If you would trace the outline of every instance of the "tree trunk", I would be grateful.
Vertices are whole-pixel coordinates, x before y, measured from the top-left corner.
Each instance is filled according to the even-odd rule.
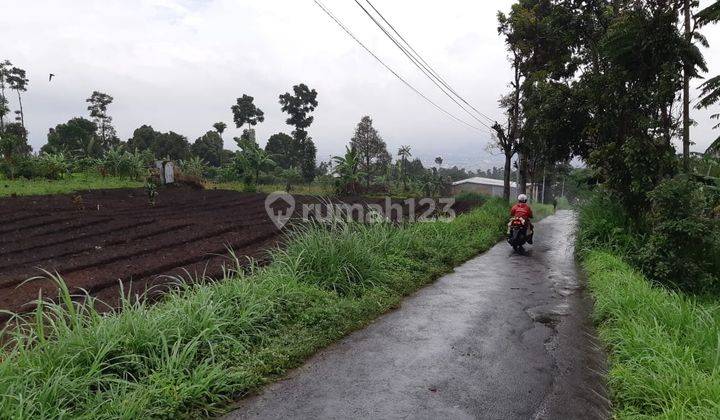
[[[24,121],[24,115],[22,103],[20,90],[18,89],[17,91],[20,111],[21,125],[23,129],[24,139],[27,140],[27,132],[25,128]]]
[[[690,91],[690,77],[691,69],[687,63],[684,65],[683,86],[683,172],[690,173],[690,101],[689,95]],[[691,25],[690,0],[684,0],[685,39],[689,42],[691,42]]]
[[[1,73],[0,76],[0,96],[3,100],[2,104],[5,104],[4,103],[6,99],[5,92],[5,88],[4,77]],[[0,132],[4,131],[4,115],[0,115]]]
[[[519,179],[520,185],[518,185],[518,194],[527,194],[527,190],[526,188],[528,179],[527,166],[528,164],[526,156],[522,152],[518,152],[518,165]]]
[[[366,172],[367,170],[366,177],[366,187],[369,192],[371,180],[370,166],[371,162],[369,151],[366,154]]]
[[[511,172],[511,164],[512,156],[511,152],[505,150],[504,181],[503,198],[509,203],[510,199],[510,194],[511,190],[510,186]]]

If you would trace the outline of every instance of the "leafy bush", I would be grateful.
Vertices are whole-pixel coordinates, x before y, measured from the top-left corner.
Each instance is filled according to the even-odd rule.
[[[209,168],[208,177],[218,182],[238,182],[241,178],[233,164],[219,168]]]
[[[621,205],[608,194],[598,193],[584,203],[580,210],[580,230],[578,234],[578,243],[580,252],[598,248],[606,249],[624,257],[653,281],[666,286],[694,293],[720,293],[720,223],[714,215],[714,208],[720,203],[718,190],[681,176],[663,181],[648,196],[648,201],[642,217],[630,217],[623,209]]]
[[[35,161],[37,176],[49,179],[59,179],[65,176],[69,171],[70,165],[63,153],[54,154],[42,153]]]
[[[70,165],[63,153],[54,154],[44,153],[39,156],[24,156],[16,158],[11,162],[5,161],[0,166],[0,170],[4,176],[10,179],[19,178],[33,179],[36,178],[42,178],[55,180],[63,178],[69,171]]]
[[[714,204],[707,198],[713,196],[707,188],[698,183],[681,176],[662,182],[649,194],[651,209],[648,219],[650,232],[637,257],[643,271],[653,280],[683,290],[695,292],[720,291],[720,241],[717,237],[720,233],[720,223],[711,217]]]
[[[95,172],[98,168],[101,163],[100,159],[89,157],[80,158],[74,159],[70,162],[70,171],[74,173],[84,173]]]
[[[98,162],[98,169],[102,175],[107,175],[129,179],[141,180],[148,176],[148,167],[153,159],[152,153],[148,151],[138,152],[140,151],[130,152],[119,147],[111,147]]]
[[[188,159],[179,162],[180,169],[184,175],[205,179],[208,168],[207,164],[201,157],[193,156]]]

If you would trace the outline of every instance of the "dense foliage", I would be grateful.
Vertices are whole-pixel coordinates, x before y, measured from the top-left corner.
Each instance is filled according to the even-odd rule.
[[[579,235],[579,243],[586,249],[604,248],[623,256],[646,274],[648,278],[667,287],[694,293],[705,293],[720,294],[720,188],[690,179],[684,175],[663,181],[649,193],[649,197],[638,223],[638,217],[630,214],[606,192],[599,192],[582,206],[580,215],[582,228]]]

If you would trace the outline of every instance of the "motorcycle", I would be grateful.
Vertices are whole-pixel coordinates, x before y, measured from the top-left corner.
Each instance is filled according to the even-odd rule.
[[[527,242],[528,238],[528,223],[524,218],[520,217],[512,217],[508,225],[508,237],[507,242],[512,246],[515,251],[520,253],[524,251],[523,245]]]

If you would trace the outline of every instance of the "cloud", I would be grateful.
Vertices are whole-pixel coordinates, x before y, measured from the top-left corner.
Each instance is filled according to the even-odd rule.
[[[76,116],[87,115],[85,99],[96,89],[116,97],[110,109],[120,136],[125,140],[142,124],[185,134],[192,142],[218,121],[233,122],[229,107],[244,93],[254,96],[268,118],[258,129],[259,140],[279,131],[289,132],[277,98],[300,81],[318,90],[320,104],[310,133],[319,148],[319,159],[342,151],[362,115],[370,114],[392,151],[402,144],[412,144],[418,156],[456,155],[477,156],[478,165],[487,165],[485,149],[490,134],[471,130],[438,112],[394,77],[340,30],[311,0],[272,0],[256,2],[229,0],[34,0],[30,3],[11,0],[0,15],[0,28],[12,42],[3,43],[3,55],[27,71],[31,82],[24,101],[31,142],[36,149],[44,143],[48,128]],[[496,34],[495,11],[509,9],[510,0],[490,2],[459,0],[441,5],[427,1],[397,0],[376,5],[449,82],[480,110],[492,117],[498,117],[497,98],[506,88],[510,73],[502,40]],[[437,103],[464,119],[471,120],[436,89],[362,13],[353,2],[324,1],[379,56]],[[695,129],[698,151],[715,139],[705,122]],[[232,127],[225,136],[226,146],[233,147],[232,137],[241,133]],[[710,41],[720,40],[717,29],[707,28]],[[711,68],[720,69],[720,62],[707,51]],[[46,78],[50,72],[57,75],[50,84]]]

